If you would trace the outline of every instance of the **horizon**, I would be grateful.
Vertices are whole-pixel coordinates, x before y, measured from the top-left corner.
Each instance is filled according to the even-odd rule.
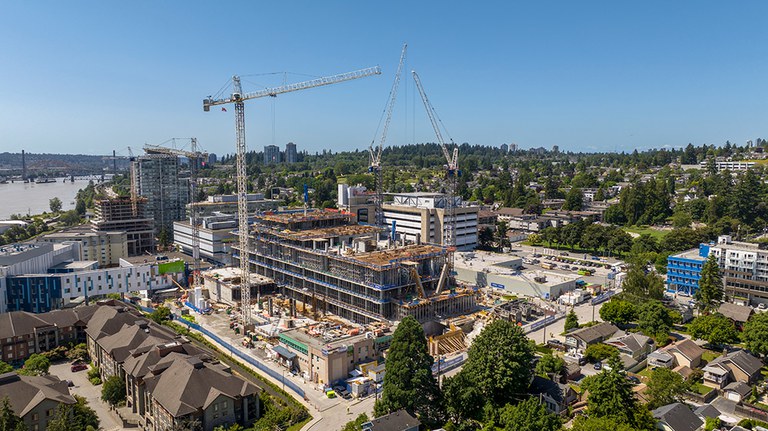
[[[768,37],[748,23],[768,12],[768,5],[757,1],[742,3],[736,8],[714,2],[667,3],[655,1],[637,5],[556,3],[545,5],[494,3],[469,6],[458,3],[424,3],[304,5],[300,14],[283,5],[234,3],[244,23],[251,17],[268,16],[286,19],[252,20],[253,25],[227,26],[233,8],[199,3],[131,4],[101,4],[76,8],[55,2],[10,3],[0,18],[0,36],[14,42],[5,47],[4,58],[15,67],[0,70],[0,123],[4,132],[0,152],[50,153],[50,148],[66,148],[75,154],[127,154],[126,148],[161,143],[175,136],[196,136],[203,150],[221,155],[234,153],[233,109],[202,113],[202,99],[228,83],[234,73],[242,74],[244,92],[377,65],[383,68],[380,76],[245,104],[247,149],[262,152],[265,145],[293,142],[308,153],[364,150],[375,140],[403,43],[408,43],[408,53],[386,147],[434,141],[433,132],[408,72],[417,69],[431,102],[456,141],[494,147],[514,143],[523,148],[560,146],[561,151],[615,152],[685,147],[689,143],[722,145],[728,140],[741,146],[759,136],[768,107],[760,95],[768,90],[762,72],[768,64],[765,54]]]

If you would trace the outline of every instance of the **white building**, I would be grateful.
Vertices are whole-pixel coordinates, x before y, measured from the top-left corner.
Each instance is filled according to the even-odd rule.
[[[215,263],[226,265],[231,265],[231,244],[236,241],[236,235],[232,232],[237,229],[237,218],[233,215],[219,214],[221,215],[203,217],[199,227],[199,237],[200,257]],[[179,222],[174,222],[174,245],[179,248],[183,252],[192,255],[193,243],[193,232],[191,221],[181,221]]]
[[[705,256],[713,254],[717,257],[718,263],[724,279],[726,295],[733,297],[743,297],[749,302],[768,302],[768,250],[760,248],[759,244],[733,241],[730,235],[721,235],[718,239],[716,244],[701,244]]]
[[[443,245],[443,232],[449,220],[446,214],[446,206],[450,205],[445,194],[416,192],[410,193],[394,194],[392,203],[384,204],[383,208],[385,223],[390,227],[394,222],[396,234],[408,241],[419,243],[429,243]],[[453,210],[456,218],[456,246],[458,250],[465,251],[473,250],[477,246],[478,234],[478,207],[462,206],[461,197],[455,197]]]

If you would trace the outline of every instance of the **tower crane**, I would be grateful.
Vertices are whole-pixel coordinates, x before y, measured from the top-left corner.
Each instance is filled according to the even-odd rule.
[[[128,146],[127,149],[129,154],[130,172],[130,193],[131,199],[132,215],[134,219],[138,217],[138,186],[137,181],[138,181],[136,169],[136,159],[134,155],[130,146]]]
[[[398,66],[385,111],[386,116],[378,146],[374,149],[375,137],[369,148],[370,160],[369,172],[374,174],[376,187],[374,200],[375,208],[375,222],[376,226],[384,226],[383,203],[383,175],[381,161],[383,147],[387,137],[388,128],[391,121],[393,109],[397,95],[402,70],[407,50],[407,44],[404,44],[402,50]]]
[[[458,148],[451,139],[451,144],[454,145],[453,152],[449,152],[448,147],[443,138],[438,121],[439,119],[423,88],[421,81],[416,71],[412,71],[413,78],[422,100],[446,161],[446,186],[447,196],[445,206],[445,210],[443,236],[443,245],[448,248],[447,262],[442,271],[436,292],[434,294],[439,294],[444,287],[446,282],[452,277],[454,264],[454,254],[456,247],[456,229],[457,225],[455,211],[455,196],[457,188],[457,177],[461,175],[458,165]]]
[[[188,138],[191,144],[191,151],[187,151],[155,145],[145,144],[144,151],[150,154],[163,154],[186,157],[190,163],[190,200],[192,204],[196,201],[197,193],[197,175],[201,160],[207,158],[208,154],[197,150],[197,138]],[[198,214],[198,210],[197,205],[191,205],[191,214],[190,223],[192,227],[193,278],[192,286],[198,286],[202,285],[201,275],[200,248],[200,238]],[[172,138],[174,142],[178,138]]]
[[[208,112],[211,106],[234,104],[235,108],[236,147],[237,153],[236,163],[238,188],[238,235],[240,259],[241,285],[241,302],[243,330],[247,330],[251,323],[250,270],[248,261],[249,239],[249,230],[247,200],[246,151],[244,109],[244,101],[264,97],[274,97],[281,94],[334,84],[366,77],[381,74],[380,68],[377,66],[359,70],[271,88],[267,88],[249,93],[243,93],[240,77],[236,75],[232,77],[233,91],[229,97],[221,99],[214,99],[211,95],[203,100],[203,111]],[[260,290],[257,290],[257,302],[260,302]]]

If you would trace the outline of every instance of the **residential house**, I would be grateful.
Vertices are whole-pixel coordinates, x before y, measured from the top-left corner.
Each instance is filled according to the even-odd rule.
[[[647,365],[650,367],[661,367],[671,369],[675,367],[675,357],[671,354],[665,349],[659,349],[652,352],[647,356]]]
[[[728,383],[732,381],[750,384],[755,382],[759,376],[763,365],[760,360],[743,350],[737,350],[714,359],[703,369],[704,373],[704,384],[716,388],[723,388]]]
[[[57,407],[61,404],[73,404],[77,401],[69,393],[67,383],[53,376],[21,376],[12,371],[4,374],[0,374],[0,400],[7,397],[14,413],[21,418],[29,431],[44,431],[47,427],[48,421],[53,418]]]
[[[579,351],[583,351],[590,345],[605,341],[614,335],[619,330],[616,326],[610,323],[604,322],[593,326],[579,329],[566,334],[566,345]]]
[[[123,305],[105,305],[98,308],[94,313],[89,322],[86,330],[88,351],[89,355],[95,366],[100,367],[103,362],[103,349],[100,348],[97,342],[103,338],[115,334],[125,325],[131,325],[144,318],[136,311]]]
[[[539,376],[534,376],[529,388],[529,393],[534,396],[539,397],[546,408],[548,412],[559,415],[565,414],[569,406],[577,400],[578,396],[574,390],[569,385],[556,382],[547,378]]]
[[[679,402],[660,407],[652,411],[652,415],[657,421],[657,428],[664,431],[696,431],[703,428],[704,422],[686,405]]]
[[[732,320],[739,329],[743,328],[743,326],[755,311],[750,306],[744,306],[726,302],[721,304],[718,310],[719,313]]]
[[[166,343],[178,337],[172,330],[159,325],[150,325],[149,321],[141,319],[131,324],[126,324],[115,333],[104,337],[96,341],[97,354],[100,359],[99,365],[103,380],[114,375],[124,378],[123,362],[130,356],[132,351],[139,348],[154,346]]]
[[[637,361],[641,361],[645,359],[651,351],[653,351],[654,344],[653,340],[649,337],[639,333],[624,333],[624,334],[616,336],[604,342],[606,344],[617,348],[621,354],[627,355]]]
[[[679,341],[669,346],[665,349],[669,354],[674,355],[677,366],[686,366],[690,368],[696,368],[700,365],[702,356],[704,350],[698,345],[690,339],[684,339],[686,340]]]
[[[706,421],[706,418],[718,418],[722,413],[715,407],[710,404],[704,404],[693,411],[698,416],[704,421]]]
[[[153,368],[152,375],[143,378],[146,386],[145,401],[149,411],[145,417],[145,429],[152,431],[165,431],[178,428],[195,421],[200,424],[199,430],[210,431],[219,426],[228,427],[236,423],[247,427],[259,417],[259,400],[257,387],[231,374],[229,368],[219,363],[206,363],[199,358],[194,356],[167,362]]]
[[[737,402],[741,401],[751,394],[751,388],[748,384],[741,382],[731,382],[723,389],[722,393],[725,398]]]
[[[404,410],[399,410],[362,424],[362,431],[418,431],[421,424],[421,422]]]
[[[41,319],[58,328],[58,339],[59,345],[86,343],[87,339],[85,331],[88,322],[93,314],[99,306],[97,305],[89,305],[74,308],[50,311],[50,312],[36,315]]]

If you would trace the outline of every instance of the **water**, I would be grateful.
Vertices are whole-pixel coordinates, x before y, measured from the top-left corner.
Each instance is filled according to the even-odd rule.
[[[89,181],[76,179],[74,183],[68,181],[63,183],[61,178],[57,178],[55,183],[49,183],[39,184],[16,181],[14,183],[0,184],[0,220],[8,220],[12,214],[39,214],[45,211],[50,212],[49,200],[57,196],[62,201],[62,211],[70,210],[75,208],[75,196],[80,189],[87,187]]]

